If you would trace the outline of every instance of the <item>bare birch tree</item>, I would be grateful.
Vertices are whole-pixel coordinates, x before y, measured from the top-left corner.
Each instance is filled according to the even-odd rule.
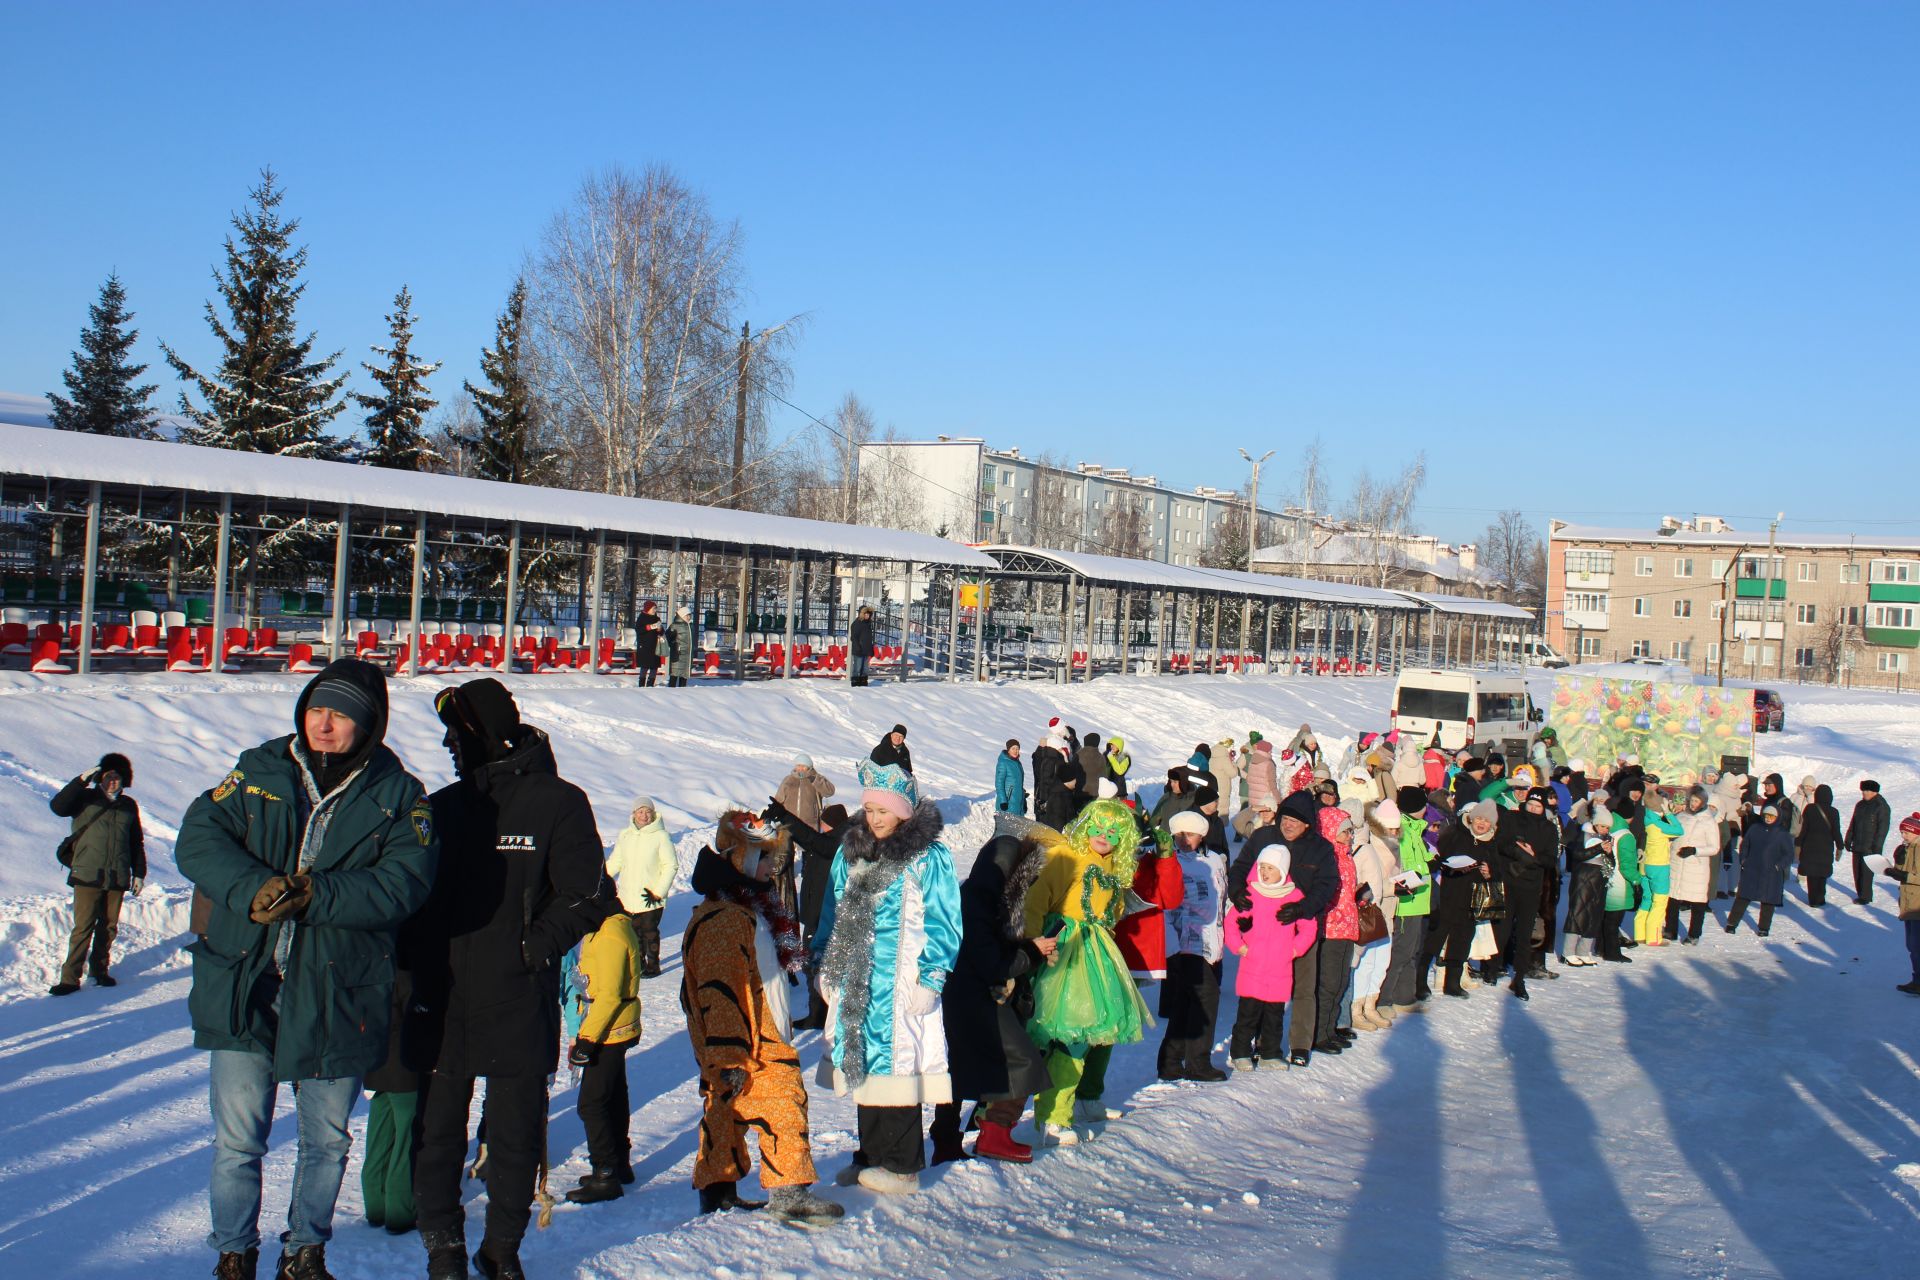
[[[1364,468],[1355,480],[1342,515],[1359,528],[1354,533],[1356,560],[1353,566],[1362,576],[1364,584],[1384,588],[1401,585],[1412,575],[1404,544],[1426,475],[1426,459],[1421,452],[1398,475],[1388,479],[1376,479]]]

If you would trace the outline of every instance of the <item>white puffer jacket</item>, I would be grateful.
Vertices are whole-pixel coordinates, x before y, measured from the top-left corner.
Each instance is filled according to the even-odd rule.
[[[1694,903],[1710,903],[1714,896],[1714,888],[1720,868],[1721,839],[1718,815],[1711,806],[1697,811],[1684,811],[1678,815],[1683,834],[1674,840],[1671,864],[1671,897],[1675,902]],[[1694,856],[1680,857],[1680,850],[1689,847],[1695,850]]]

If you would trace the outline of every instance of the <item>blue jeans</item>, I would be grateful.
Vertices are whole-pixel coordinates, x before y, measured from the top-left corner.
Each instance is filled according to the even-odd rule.
[[[277,1091],[268,1054],[216,1049],[211,1053],[210,1098],[215,1135],[209,1200],[212,1228],[207,1242],[219,1252],[243,1252],[260,1244],[261,1164],[268,1147]],[[286,1250],[329,1241],[335,1205],[347,1164],[350,1144],[348,1121],[362,1084],[358,1078],[296,1081],[298,1148],[288,1211]]]
[[[849,673],[850,679],[865,679],[868,675],[870,655],[849,655]]]
[[[1913,970],[1913,981],[1920,984],[1920,918],[1913,918],[1902,921],[1905,931],[1905,939]]]

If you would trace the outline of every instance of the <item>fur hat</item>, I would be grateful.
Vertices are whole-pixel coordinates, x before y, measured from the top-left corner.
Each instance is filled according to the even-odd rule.
[[[98,767],[101,772],[114,772],[120,777],[122,788],[131,787],[133,780],[133,768],[129,759],[126,755],[116,752],[107,752],[99,759]]]
[[[1173,815],[1168,824],[1170,832],[1175,835],[1192,834],[1204,837],[1208,832],[1210,825],[1205,816],[1193,810],[1183,810]]]

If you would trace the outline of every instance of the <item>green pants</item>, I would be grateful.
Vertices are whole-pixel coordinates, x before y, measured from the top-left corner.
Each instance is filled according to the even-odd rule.
[[[1113,1050],[1111,1045],[1083,1046],[1083,1056],[1077,1057],[1058,1042],[1050,1046],[1046,1061],[1052,1087],[1038,1094],[1034,1103],[1036,1123],[1050,1123],[1060,1127],[1071,1126],[1075,1100],[1098,1101],[1104,1097],[1106,1073]]]
[[[362,1176],[362,1188],[368,1222],[397,1233],[414,1229],[416,1215],[413,1184],[416,1121],[419,1095],[414,1092],[375,1092],[369,1109]]]

